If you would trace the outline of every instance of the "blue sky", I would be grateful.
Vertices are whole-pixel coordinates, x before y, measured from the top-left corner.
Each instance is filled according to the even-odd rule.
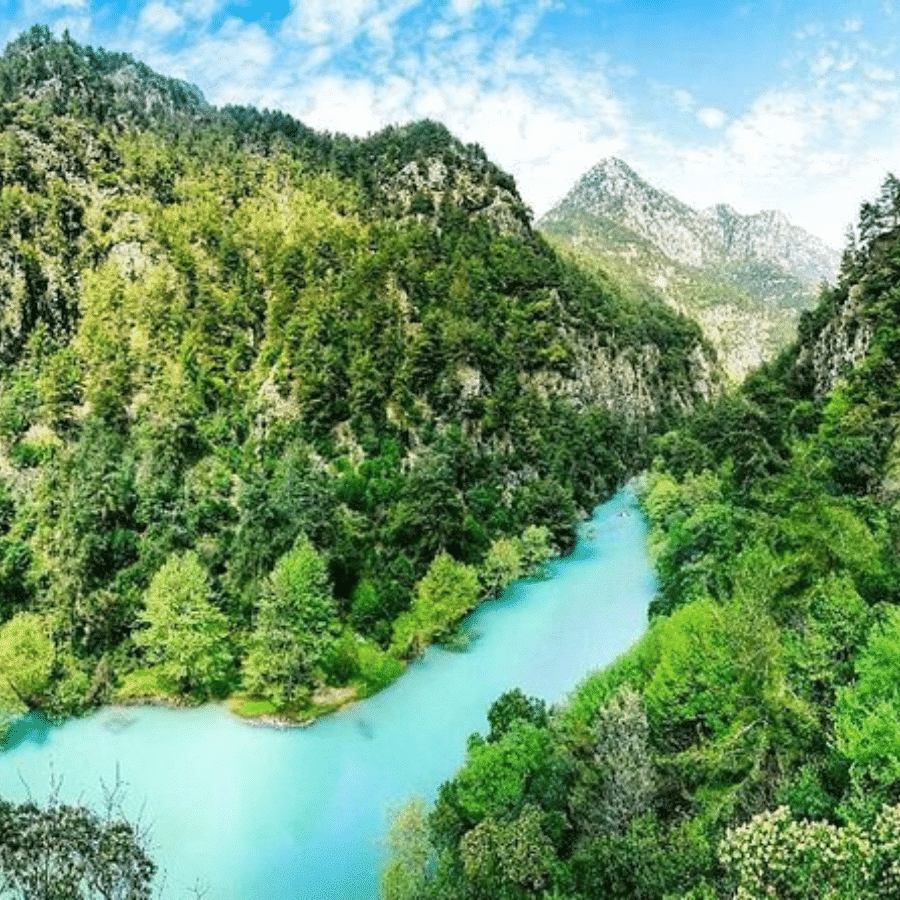
[[[581,173],[606,155],[618,155],[650,181],[697,207],[725,201],[745,213],[773,207],[838,246],[846,223],[854,221],[860,202],[876,193],[886,171],[900,169],[900,10],[894,0],[794,2],[632,2],[621,0],[299,0],[229,2],[225,0],[134,0],[118,4],[94,0],[0,0],[6,41],[36,22],[69,31],[79,41],[130,52],[160,71],[196,83],[212,103],[246,103],[286,110],[314,127],[364,134],[387,124],[428,117],[443,121],[464,140],[481,142],[493,159],[515,175],[524,198],[539,215],[561,197]]]

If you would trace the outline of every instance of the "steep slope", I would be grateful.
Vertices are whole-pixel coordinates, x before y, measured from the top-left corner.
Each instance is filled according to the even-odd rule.
[[[799,309],[811,306],[820,284],[834,276],[838,255],[816,238],[789,223],[781,213],[770,211],[744,217],[724,204],[699,212],[647,183],[619,159],[605,159],[582,177],[567,196],[538,222],[539,228],[561,246],[570,247],[581,262],[596,262],[647,298],[661,298],[697,320],[719,353],[726,369],[735,380],[753,367],[772,357],[794,337]]]
[[[20,659],[37,631],[50,635],[26,691],[13,670],[0,690],[7,706],[68,710],[107,699],[160,694],[196,698],[245,690],[255,711],[299,714],[381,686],[410,654],[445,631],[470,607],[568,541],[572,521],[644,461],[648,435],[718,391],[720,378],[697,326],[662,306],[639,303],[563,261],[534,231],[511,178],[434,122],[389,129],[362,140],[316,133],[284,114],[208,106],[196,90],[157,75],[129,58],[84,48],[37,28],[13,43],[0,61],[0,260],[0,619],[0,658]]]

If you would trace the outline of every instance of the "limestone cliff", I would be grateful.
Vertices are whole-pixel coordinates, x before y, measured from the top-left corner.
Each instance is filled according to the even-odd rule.
[[[863,288],[859,284],[851,286],[846,298],[839,302],[817,333],[810,335],[800,345],[796,365],[797,370],[804,373],[810,381],[815,399],[820,400],[828,395],[842,378],[866,356],[871,345],[874,331],[873,324],[862,300]]]
[[[575,352],[571,371],[562,373],[544,369],[521,377],[522,384],[546,397],[564,397],[578,407],[599,406],[610,411],[620,411],[626,420],[646,426],[658,419],[666,411],[689,412],[700,402],[710,400],[722,391],[722,378],[711,353],[699,340],[684,360],[684,378],[676,381],[666,377],[662,361],[663,351],[656,343],[646,343],[640,346],[621,350],[602,344],[592,336],[582,337],[571,335],[571,341]]]

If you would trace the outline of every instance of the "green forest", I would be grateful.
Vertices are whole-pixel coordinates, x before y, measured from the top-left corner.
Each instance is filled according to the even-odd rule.
[[[384,687],[425,646],[448,635],[465,613],[570,544],[572,523],[647,458],[648,437],[700,400],[693,371],[708,352],[695,325],[658,305],[646,305],[562,259],[536,234],[511,178],[436,122],[425,121],[359,139],[315,132],[282,113],[208,105],[193,86],[158,75],[126,55],[96,50],[37,26],[11,43],[0,60],[0,679],[0,708],[9,717],[33,709],[61,718],[104,703],[148,699],[181,705],[227,697],[240,714],[302,720]],[[569,388],[583,360],[582,334],[590,334],[593,348],[637,372],[654,404],[649,412],[576,397]]]
[[[818,308],[803,314],[797,344],[747,379],[741,388],[697,410],[677,427],[652,440],[652,462],[640,491],[660,586],[645,637],[607,669],[589,676],[558,710],[514,690],[497,699],[489,714],[490,734],[471,736],[463,769],[442,787],[433,809],[413,800],[396,818],[382,891],[385,898],[619,898],[715,900],[888,900],[900,892],[900,696],[896,674],[900,665],[900,446],[896,429],[900,410],[900,181],[888,176],[880,198],[864,205],[836,285],[823,289]]]
[[[38,26],[10,43],[0,64],[0,720],[37,710],[55,722],[107,703],[226,701],[239,715],[302,722],[382,689],[431,643],[450,639],[464,615],[573,545],[573,523],[635,475],[659,583],[646,636],[606,670],[590,675],[559,708],[511,689],[490,707],[488,734],[470,737],[465,763],[430,806],[414,799],[396,816],[382,885],[384,900],[677,900],[886,900],[900,894],[900,592],[900,442],[900,181],[888,176],[881,195],[863,206],[838,279],[801,318],[796,343],[729,392],[696,323],[555,251],[534,229],[512,178],[437,122],[423,121],[360,138],[317,132],[281,112],[209,105],[195,86],[159,75],[127,55],[90,48]],[[77,806],[0,803],[0,867],[17,897],[64,889],[45,882],[58,860],[35,835],[46,835],[99,896],[148,896],[155,869],[146,834],[126,820],[114,796],[103,814]]]

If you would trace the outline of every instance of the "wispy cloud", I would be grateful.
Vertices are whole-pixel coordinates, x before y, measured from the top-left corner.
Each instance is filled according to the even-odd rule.
[[[401,15],[416,5],[417,0],[395,0],[389,3],[382,0],[343,0],[339,4],[328,0],[302,0],[294,4],[293,8],[282,24],[282,35],[287,41],[295,40],[305,44],[317,46],[329,45],[333,50],[338,50],[363,34],[375,41],[387,44],[392,42],[396,23]]]
[[[149,4],[141,10],[138,19],[139,26],[160,34],[170,34],[184,26],[185,21],[179,12],[163,3],[154,2]]]
[[[681,112],[692,112],[696,106],[696,102],[692,93],[684,89],[675,89],[672,95],[676,105]]]
[[[876,65],[867,67],[865,71],[866,77],[872,81],[881,82],[886,82],[893,81],[897,78],[897,73],[894,69]]]
[[[828,51],[822,51],[819,56],[813,64],[811,68],[812,73],[817,77],[821,77],[828,73],[835,66],[837,62],[836,58]]]

